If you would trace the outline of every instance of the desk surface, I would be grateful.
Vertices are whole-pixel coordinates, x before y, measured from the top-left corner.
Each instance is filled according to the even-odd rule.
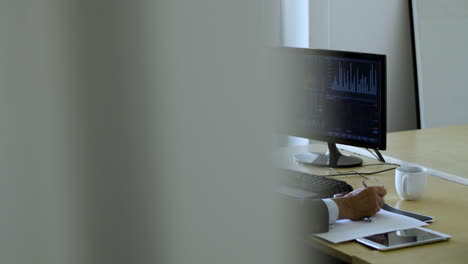
[[[463,177],[468,179],[468,125],[437,128],[390,133],[387,135],[387,151],[384,152],[384,155],[397,158],[408,162],[415,163],[441,171]]]
[[[308,243],[345,261],[353,263],[466,263],[468,252],[468,221],[468,186],[459,184],[435,177],[428,177],[428,185],[424,195],[419,201],[408,201],[400,200],[395,190],[394,179],[394,170],[374,175],[366,181],[371,185],[381,182],[386,186],[388,193],[385,199],[386,203],[401,209],[433,216],[435,221],[426,227],[453,236],[449,241],[384,252],[371,249],[354,241],[338,244],[332,244],[309,235],[307,239]],[[390,133],[388,137],[388,150],[385,155],[462,176],[468,177],[468,125],[461,126]],[[318,168],[310,166],[295,164],[290,157],[296,153],[301,153],[309,150],[326,149],[326,145],[308,145],[288,148],[284,153],[285,166],[306,172],[312,172],[316,174],[335,174],[330,169]],[[359,188],[363,179],[359,176],[337,176],[340,180],[345,180],[355,188]],[[391,167],[387,165],[376,165],[357,168],[352,168],[361,172],[368,172],[381,170]],[[377,161],[363,156],[364,165],[378,163]],[[337,171],[346,171],[349,169],[340,169]]]

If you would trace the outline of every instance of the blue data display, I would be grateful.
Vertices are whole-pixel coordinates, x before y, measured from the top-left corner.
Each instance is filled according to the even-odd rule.
[[[378,70],[379,64],[371,62],[345,60],[341,59],[329,59],[327,63],[328,65],[328,76],[331,90],[349,93],[377,95],[378,81]]]
[[[381,131],[381,111],[380,107],[381,85],[381,71],[382,67],[379,61],[341,57],[317,55],[302,56],[302,84],[297,96],[299,103],[297,107],[297,118],[299,122],[299,127],[306,131],[342,139],[373,143],[379,142]]]

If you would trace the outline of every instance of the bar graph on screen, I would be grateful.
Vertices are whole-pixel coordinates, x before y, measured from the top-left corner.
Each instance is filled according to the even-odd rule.
[[[377,96],[378,79],[377,72],[378,70],[376,65],[374,68],[374,63],[365,61],[359,62],[348,62],[340,60],[328,60],[328,78],[330,85],[330,89],[342,92]]]

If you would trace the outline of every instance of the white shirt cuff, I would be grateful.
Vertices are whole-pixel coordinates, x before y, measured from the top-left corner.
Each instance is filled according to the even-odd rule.
[[[333,225],[336,221],[338,219],[339,213],[339,209],[336,203],[331,199],[327,198],[328,199],[322,199],[322,200],[326,205],[328,209],[329,219],[329,225]]]

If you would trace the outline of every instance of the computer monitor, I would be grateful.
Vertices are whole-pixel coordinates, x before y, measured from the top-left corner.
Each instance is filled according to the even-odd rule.
[[[336,143],[380,150],[386,150],[386,55],[328,50],[322,50],[284,47],[290,76],[288,84],[282,87],[286,92],[288,99],[287,135],[328,142],[328,153],[304,153],[295,155],[296,161],[309,163],[317,166],[340,167],[350,167],[362,165],[362,160],[357,157],[342,155],[336,147]]]

